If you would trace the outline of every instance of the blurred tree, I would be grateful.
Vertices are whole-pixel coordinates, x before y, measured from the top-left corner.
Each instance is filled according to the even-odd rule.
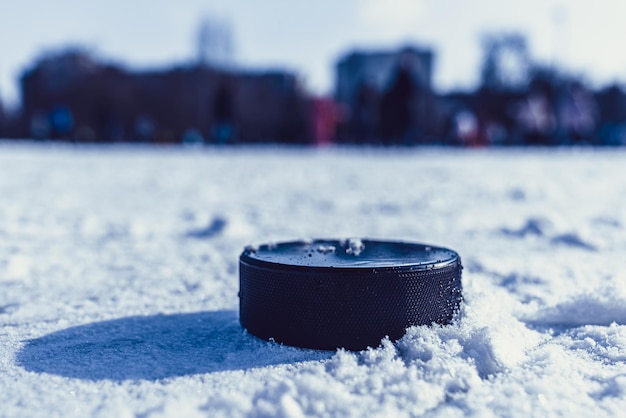
[[[198,63],[202,66],[208,66],[225,69],[233,65],[233,45],[232,32],[230,24],[224,20],[212,17],[204,17],[200,23],[197,33],[197,45]]]
[[[482,87],[499,91],[506,91],[525,89],[529,80],[530,63],[526,39],[524,35],[516,33],[494,33],[484,35],[482,39],[483,59],[481,71],[481,81]]]

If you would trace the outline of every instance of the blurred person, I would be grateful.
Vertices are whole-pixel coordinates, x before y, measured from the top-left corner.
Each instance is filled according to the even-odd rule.
[[[137,117],[134,123],[134,135],[136,140],[140,142],[152,142],[154,138],[156,127],[154,120],[148,115],[142,114]]]
[[[452,130],[451,134],[453,135],[452,140],[453,143],[465,146],[479,146],[479,123],[474,113],[467,109],[463,109],[455,113],[452,119]]]
[[[414,97],[415,85],[410,72],[406,65],[401,64],[396,71],[394,79],[389,89],[383,93],[380,103],[379,109],[380,121],[380,135],[384,145],[396,145],[408,142],[412,120],[412,102]]]
[[[351,111],[351,116],[352,134],[358,143],[372,143],[376,142],[376,134],[379,121],[379,102],[380,100],[379,93],[375,87],[366,82],[362,82],[359,86],[356,93]]]
[[[72,131],[74,127],[74,119],[72,111],[68,106],[62,105],[57,105],[49,112],[49,123],[51,136],[55,139],[63,139],[65,140],[70,139]]]
[[[328,145],[334,141],[338,124],[342,119],[342,113],[339,105],[329,98],[313,98],[311,104],[312,119],[314,143],[317,145]]]
[[[570,84],[565,90],[562,100],[560,100],[557,108],[558,124],[561,131],[568,143],[589,143],[593,142],[593,135],[595,131],[597,118],[597,105],[593,96],[580,82],[576,81]]]
[[[485,140],[487,145],[505,145],[510,144],[511,141],[509,137],[509,133],[506,128],[505,124],[500,121],[495,120],[487,122],[484,131]]]
[[[96,134],[94,130],[88,125],[82,125],[77,128],[75,133],[74,138],[77,142],[94,142],[96,139]]]
[[[48,139],[50,138],[50,121],[48,116],[45,112],[39,111],[35,111],[32,115],[29,122],[30,137],[37,140]]]
[[[622,145],[626,144],[626,94],[619,85],[613,85],[597,93],[596,98],[599,110],[599,121],[598,140],[601,145]]]
[[[233,99],[233,93],[227,81],[223,82],[218,88],[213,99],[213,125],[211,128],[211,136],[214,143],[220,145],[228,143],[233,140],[235,131],[235,113]]]
[[[524,142],[528,145],[549,145],[553,140],[557,121],[555,115],[552,100],[552,87],[547,80],[536,79],[531,82],[531,86],[526,96],[519,105],[517,115],[518,123],[524,138]]]
[[[203,145],[205,140],[201,132],[197,129],[189,128],[184,131],[182,138],[182,144],[186,146],[193,147],[199,147]]]

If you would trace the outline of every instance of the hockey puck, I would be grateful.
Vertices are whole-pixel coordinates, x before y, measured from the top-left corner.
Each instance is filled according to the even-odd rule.
[[[462,302],[461,263],[459,255],[452,250],[415,243],[352,239],[348,240],[320,240],[287,242],[246,248],[240,257],[240,323],[247,331],[262,339],[299,347],[330,350],[341,348],[357,350],[378,346],[385,336],[394,341],[402,337],[408,327],[416,325],[448,324]]]

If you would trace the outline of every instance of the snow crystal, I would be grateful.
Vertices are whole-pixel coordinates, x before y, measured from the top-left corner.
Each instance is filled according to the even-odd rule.
[[[350,254],[358,257],[365,248],[365,246],[361,239],[355,238],[351,238],[346,241],[346,254]]]
[[[336,251],[336,247],[332,245],[319,245],[316,249],[317,252],[324,254],[330,253],[334,253]]]

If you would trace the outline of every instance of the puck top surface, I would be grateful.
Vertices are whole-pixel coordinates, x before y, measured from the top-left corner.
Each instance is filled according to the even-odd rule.
[[[413,243],[359,239],[333,240],[322,240],[285,242],[277,244],[267,244],[256,247],[247,247],[241,257],[243,261],[258,265],[280,265],[287,268],[330,268],[353,269],[386,269],[419,270],[442,268],[457,262],[459,258],[457,253],[449,249],[421,244]]]

